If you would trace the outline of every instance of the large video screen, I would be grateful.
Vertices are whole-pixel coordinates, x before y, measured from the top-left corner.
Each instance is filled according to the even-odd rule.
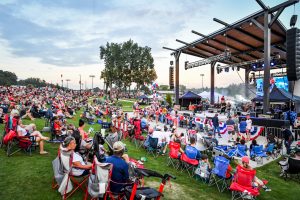
[[[287,76],[282,76],[284,77],[274,77],[275,84],[277,87],[278,88],[282,88],[287,91],[288,91],[288,81]],[[256,95],[259,96],[263,96],[264,92],[263,94],[263,79],[261,78],[256,80]]]

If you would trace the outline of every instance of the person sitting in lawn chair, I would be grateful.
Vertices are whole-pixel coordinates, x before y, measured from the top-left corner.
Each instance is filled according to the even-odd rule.
[[[266,182],[261,180],[255,176],[253,180],[253,186],[256,187],[262,188],[267,192],[271,191],[271,189],[266,186]],[[252,170],[254,169],[250,166],[249,162],[250,164],[250,158],[248,156],[244,156],[244,158],[243,156],[241,160],[242,162],[243,163],[238,165],[240,166],[245,170]]]
[[[208,156],[205,154],[204,153],[201,157],[201,161],[200,159],[199,164],[195,171],[195,174],[205,181],[207,184],[209,181],[212,168],[210,163],[208,159]]]
[[[187,145],[185,149],[185,153],[187,156],[188,157],[191,159],[195,159],[200,160],[201,156],[201,155],[200,151],[196,148],[196,139],[193,137],[191,137],[190,140],[190,145]]]
[[[31,133],[26,129],[26,125],[24,125],[22,124],[22,120],[19,118],[18,118],[17,133],[19,137],[26,136],[34,136],[36,142],[39,143],[40,153],[41,154],[48,154],[48,152],[44,151],[44,140],[49,140],[49,138],[44,136],[38,131],[37,132],[34,128]]]

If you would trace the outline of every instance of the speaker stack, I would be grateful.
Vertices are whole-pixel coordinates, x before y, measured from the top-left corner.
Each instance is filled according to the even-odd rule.
[[[295,81],[300,79],[300,29],[296,28],[292,28],[288,30],[287,29],[286,37],[287,53],[286,51],[287,59],[287,76],[289,81]]]

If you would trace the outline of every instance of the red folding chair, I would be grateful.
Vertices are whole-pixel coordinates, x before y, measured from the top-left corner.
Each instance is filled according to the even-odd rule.
[[[237,170],[232,182],[230,186],[230,190],[232,191],[232,200],[241,199],[246,199],[244,198],[250,199],[254,199],[260,194],[259,191],[260,188],[258,187],[254,187],[253,185],[253,181],[256,174],[256,170],[247,170],[240,166],[237,166]],[[267,181],[263,181],[265,185],[267,182]]]
[[[193,175],[195,170],[199,163],[199,161],[195,159],[191,159],[184,153],[182,153],[181,156],[180,161],[181,159],[182,165],[182,171],[186,170],[191,178]]]
[[[180,159],[178,157],[180,148],[180,144],[172,141],[169,144],[169,154],[167,166],[168,164],[168,166],[172,165],[176,170],[179,166],[179,163]]]

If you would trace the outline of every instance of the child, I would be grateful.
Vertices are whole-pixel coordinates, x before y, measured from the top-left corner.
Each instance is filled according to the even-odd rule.
[[[204,180],[207,184],[210,178],[211,170],[211,166],[209,162],[208,157],[206,154],[203,154],[201,157],[201,161],[200,159],[199,164],[195,172],[195,174],[199,176],[203,179],[204,179]]]

